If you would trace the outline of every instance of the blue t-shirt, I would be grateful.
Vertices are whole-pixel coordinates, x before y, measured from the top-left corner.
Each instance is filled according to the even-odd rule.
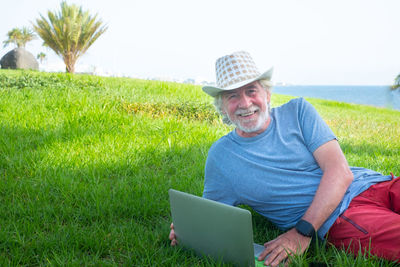
[[[203,197],[231,205],[245,204],[249,206],[283,230],[291,229],[304,214],[310,205],[320,182],[323,173],[312,154],[316,149],[327,142],[336,138],[329,127],[318,114],[314,107],[302,98],[294,99],[279,107],[271,109],[271,121],[267,129],[262,133],[254,137],[248,138],[241,137],[234,130],[214,143],[209,151],[205,169],[205,176]],[[322,239],[336,219],[348,206],[353,198],[374,184],[381,181],[390,180],[392,176],[386,176],[368,169],[350,167],[354,175],[354,180],[348,189],[342,201],[317,232]]]

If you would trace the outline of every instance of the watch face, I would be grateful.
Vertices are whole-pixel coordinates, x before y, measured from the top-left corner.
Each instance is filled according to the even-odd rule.
[[[303,235],[308,237],[312,237],[315,233],[315,230],[311,223],[308,222],[304,220],[299,220],[295,227],[295,228],[299,233]]]

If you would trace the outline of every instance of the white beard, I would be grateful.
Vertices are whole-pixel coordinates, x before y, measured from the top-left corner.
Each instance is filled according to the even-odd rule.
[[[227,112],[227,116],[231,123],[237,127],[240,130],[247,133],[252,133],[261,130],[264,125],[264,123],[268,120],[269,116],[269,103],[267,103],[267,108],[265,111],[261,111],[261,109],[257,106],[252,106],[245,110],[243,109],[237,110],[235,113],[236,115],[240,114],[244,114],[251,113],[257,110],[259,112],[259,116],[257,118],[257,122],[252,126],[248,126],[242,125],[242,124],[241,120],[237,120],[230,118],[229,114]]]

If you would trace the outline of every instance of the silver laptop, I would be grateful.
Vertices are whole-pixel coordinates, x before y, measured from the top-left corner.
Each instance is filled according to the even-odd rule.
[[[265,248],[261,245],[253,243],[253,239],[252,220],[251,213],[247,210],[231,206],[176,190],[170,188],[169,193],[171,210],[175,233],[179,244],[187,248],[192,249],[200,256],[208,256],[218,261],[228,262],[238,266],[262,266],[263,262],[255,260],[258,256]]]

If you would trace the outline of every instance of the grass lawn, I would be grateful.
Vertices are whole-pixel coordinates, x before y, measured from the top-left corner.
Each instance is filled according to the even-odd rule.
[[[166,82],[38,72],[0,70],[0,266],[7,266],[206,266],[223,265],[207,259],[200,259],[191,252],[169,246],[168,234],[171,221],[167,190],[173,188],[201,196],[203,185],[204,165],[210,145],[232,129],[222,124],[211,103],[211,99],[197,86]],[[400,175],[400,112],[384,109],[308,98],[337,135],[350,165],[369,168],[387,174]],[[307,254],[293,259],[293,266],[307,266],[314,261],[331,266],[394,266],[389,262],[360,255],[355,258],[330,246],[311,248]],[[279,231],[259,215],[254,214],[255,241],[261,243],[278,235]],[[273,94],[273,106],[281,105],[293,97]]]

